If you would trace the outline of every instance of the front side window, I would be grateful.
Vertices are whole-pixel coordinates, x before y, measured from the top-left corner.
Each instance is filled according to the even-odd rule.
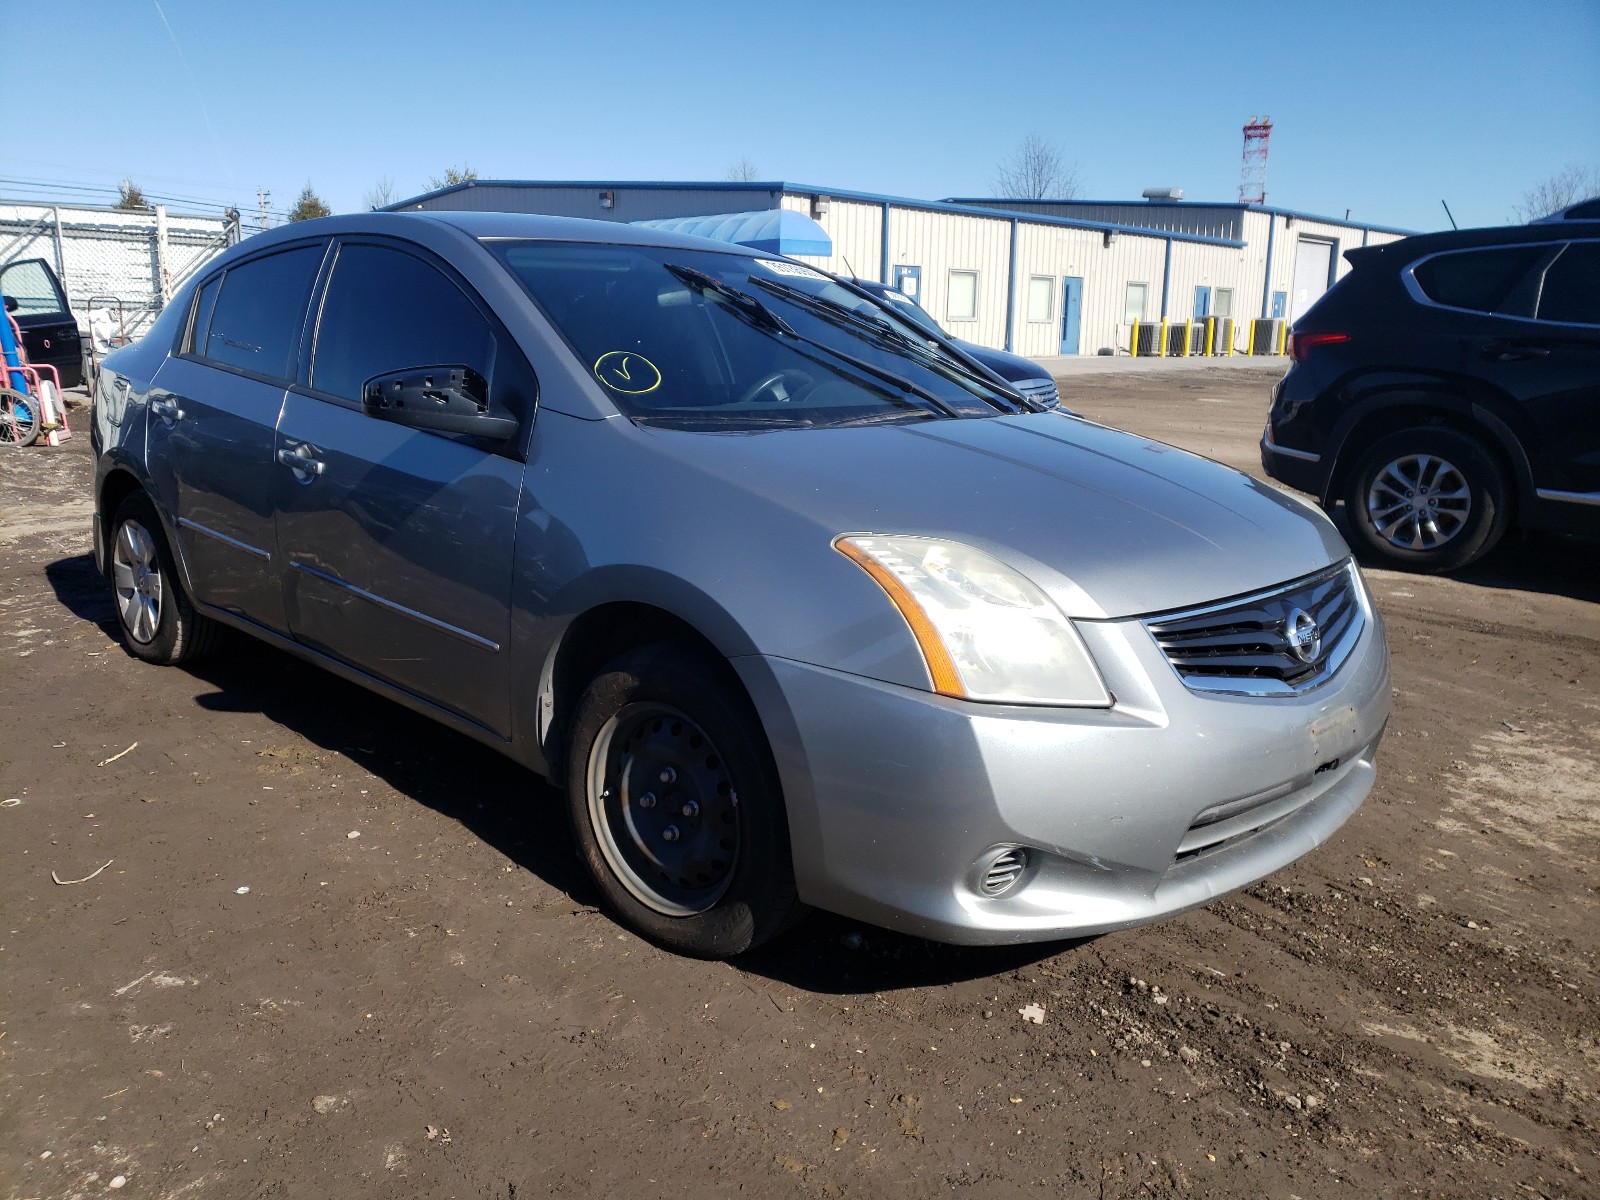
[[[225,272],[200,353],[205,359],[277,380],[291,380],[307,301],[323,255],[322,245],[300,247],[243,263]]]
[[[1537,319],[1575,324],[1600,325],[1600,242],[1571,243],[1545,273],[1537,310]]]
[[[695,430],[753,429],[912,421],[1017,411],[1019,404],[931,342],[925,331],[827,276],[800,264],[742,253],[638,245],[489,240],[486,244],[529,293],[619,409],[638,422]]]
[[[1148,284],[1141,282],[1130,282],[1126,285],[1123,324],[1129,325],[1145,320],[1148,291]]]
[[[976,320],[978,274],[974,271],[952,270],[949,274],[949,289],[947,305],[947,319],[953,321]]]
[[[1424,295],[1437,304],[1480,312],[1494,312],[1501,306],[1513,288],[1550,250],[1546,244],[1441,253],[1423,261],[1413,268],[1412,274]]]
[[[13,264],[0,273],[0,292],[17,301],[16,316],[51,314],[64,314],[68,308],[54,277],[41,260],[33,259]]]
[[[1052,317],[1055,277],[1030,276],[1028,284],[1027,303],[1027,321],[1038,323],[1050,321]]]
[[[490,380],[497,341],[489,322],[455,283],[436,268],[407,253],[387,247],[363,244],[342,245],[330,279],[317,330],[310,385],[320,392],[351,401],[360,401],[363,382],[375,376],[414,367],[465,366]]]

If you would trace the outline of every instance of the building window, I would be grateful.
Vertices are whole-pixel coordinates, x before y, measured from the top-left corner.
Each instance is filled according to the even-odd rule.
[[[949,286],[946,317],[951,321],[976,320],[978,273],[974,271],[958,270],[950,270],[949,275]]]
[[[1130,282],[1126,285],[1125,298],[1125,307],[1123,323],[1128,325],[1146,320],[1148,284],[1141,282]]]
[[[1214,293],[1213,306],[1213,315],[1219,318],[1231,318],[1233,314],[1233,289],[1218,288]]]
[[[1054,277],[1030,276],[1028,283],[1027,302],[1027,321],[1037,323],[1049,322],[1053,316],[1053,299],[1056,281]]]

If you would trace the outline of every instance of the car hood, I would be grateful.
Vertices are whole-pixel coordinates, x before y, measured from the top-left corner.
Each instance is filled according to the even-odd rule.
[[[995,349],[960,339],[950,339],[963,351],[999,374],[1005,379],[1012,382],[1030,379],[1051,380],[1049,372],[1039,364],[1022,356],[1007,351]]]
[[[1262,589],[1318,570],[1350,553],[1336,530],[1317,509],[1239,472],[1176,448],[1057,413],[943,420],[906,425],[787,430],[732,434],[642,431],[685,466],[803,518],[828,538],[847,532],[943,537],[979,547],[1013,565],[1045,589],[1069,616],[1092,619],[1125,617],[1185,608]]]

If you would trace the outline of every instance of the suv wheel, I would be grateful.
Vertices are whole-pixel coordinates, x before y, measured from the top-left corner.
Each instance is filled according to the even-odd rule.
[[[1472,437],[1447,428],[1414,428],[1390,434],[1376,442],[1359,460],[1347,481],[1344,497],[1351,530],[1359,546],[1386,565],[1419,572],[1443,572],[1460,568],[1485,554],[1499,541],[1509,521],[1509,494],[1505,472],[1491,454]]]
[[[788,928],[803,911],[796,896],[783,801],[768,747],[754,714],[739,699],[737,684],[688,651],[664,643],[628,654],[603,668],[584,691],[571,725],[567,788],[569,812],[581,855],[612,910],[629,926],[667,948],[698,957],[724,958],[758,945]]]

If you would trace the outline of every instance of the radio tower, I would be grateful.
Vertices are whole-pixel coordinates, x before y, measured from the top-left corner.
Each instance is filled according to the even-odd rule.
[[[1239,202],[1249,204],[1261,204],[1265,202],[1268,152],[1272,124],[1269,116],[1251,117],[1242,129],[1244,134],[1241,180],[1239,191]]]

